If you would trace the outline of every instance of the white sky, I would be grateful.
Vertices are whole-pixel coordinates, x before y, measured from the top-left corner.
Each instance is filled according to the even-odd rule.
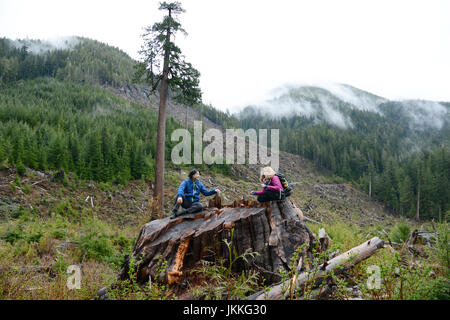
[[[181,2],[186,12],[179,17],[188,35],[187,39],[181,35],[176,39],[188,61],[201,72],[201,85],[204,101],[220,109],[233,111],[237,108],[264,100],[272,90],[288,83],[303,83],[336,82],[345,83],[391,99],[405,99],[414,98],[443,101],[450,101],[450,1],[444,0],[403,1],[397,0],[352,1],[348,0],[331,1],[319,0],[312,1],[288,0],[255,1],[245,0],[185,0]],[[51,0],[28,1],[22,0],[0,0],[0,37],[16,38],[48,39],[60,36],[82,36],[98,40],[120,48],[136,59],[142,42],[140,36],[144,27],[160,20],[162,13],[157,10],[159,1],[151,0],[106,1],[82,0],[73,1]]]

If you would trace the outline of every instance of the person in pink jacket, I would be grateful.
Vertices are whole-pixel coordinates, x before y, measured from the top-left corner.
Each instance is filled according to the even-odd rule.
[[[280,180],[276,174],[276,172],[270,167],[265,167],[261,169],[260,181],[263,183],[261,184],[262,190],[260,191],[251,191],[250,194],[253,195],[258,195],[257,199],[259,202],[263,202],[279,200],[283,200],[285,197],[283,191],[283,187]]]

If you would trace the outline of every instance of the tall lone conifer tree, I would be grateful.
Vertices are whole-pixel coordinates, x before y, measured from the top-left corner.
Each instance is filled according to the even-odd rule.
[[[173,3],[161,2],[159,10],[167,11],[168,14],[164,17],[162,22],[157,22],[150,26],[145,28],[145,32],[142,36],[144,41],[140,53],[144,60],[138,64],[136,70],[135,79],[140,79],[144,78],[151,86],[153,92],[159,88],[160,95],[155,167],[155,182],[154,197],[158,211],[163,210],[164,172],[165,148],[166,106],[169,93],[173,99],[179,102],[192,105],[201,101],[201,92],[199,86],[199,81],[200,73],[184,60],[179,47],[177,47],[173,41],[178,30],[185,35],[187,34],[177,19],[177,15],[185,11],[179,2],[171,2]]]

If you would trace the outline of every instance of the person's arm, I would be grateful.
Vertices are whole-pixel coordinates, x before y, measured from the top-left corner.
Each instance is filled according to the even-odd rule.
[[[274,175],[271,180],[271,185],[269,185],[268,184],[267,189],[274,192],[279,192],[283,190],[283,188],[279,179],[278,176]]]
[[[177,192],[177,199],[181,197],[183,197],[186,183],[186,180],[184,180],[180,185]]]
[[[209,196],[216,193],[216,189],[214,187],[213,189],[208,191],[200,181],[199,180],[200,187],[200,191],[203,195],[208,196]]]
[[[260,195],[264,193],[265,189],[266,188],[262,188],[262,190],[260,191],[256,191],[252,193],[255,195]]]

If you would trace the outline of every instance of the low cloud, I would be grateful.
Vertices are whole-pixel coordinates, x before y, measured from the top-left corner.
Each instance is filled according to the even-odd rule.
[[[347,85],[334,83],[320,83],[313,86],[309,85],[297,85],[289,84],[271,91],[271,98],[263,102],[254,105],[254,108],[264,114],[267,114],[275,118],[283,117],[302,116],[315,118],[316,121],[325,121],[340,128],[353,128],[353,124],[350,118],[342,111],[342,107],[347,108],[370,112],[385,115],[379,105],[390,100]],[[437,102],[418,100],[405,100],[399,102],[402,106],[403,116],[408,119],[411,128],[415,130],[436,129],[441,129],[446,121],[450,123],[449,109]]]
[[[443,126],[446,121],[450,123],[450,113],[448,108],[439,103],[431,101],[417,100],[405,100],[401,102],[404,111],[404,115],[410,119],[410,125],[412,129],[419,130],[423,130],[431,128],[440,130]]]
[[[21,48],[25,45],[27,47],[27,51],[30,53],[40,55],[38,54],[43,54],[49,51],[55,50],[59,50],[72,49],[80,42],[80,38],[73,36],[66,37],[62,37],[52,38],[45,40],[21,39],[15,40],[11,43],[17,48]]]
[[[359,89],[354,88],[350,86],[341,84],[333,83],[327,84],[321,84],[318,86],[328,91],[343,101],[350,104],[358,110],[369,111],[377,113],[381,113],[378,107],[380,103],[388,101],[387,99],[369,93]]]

